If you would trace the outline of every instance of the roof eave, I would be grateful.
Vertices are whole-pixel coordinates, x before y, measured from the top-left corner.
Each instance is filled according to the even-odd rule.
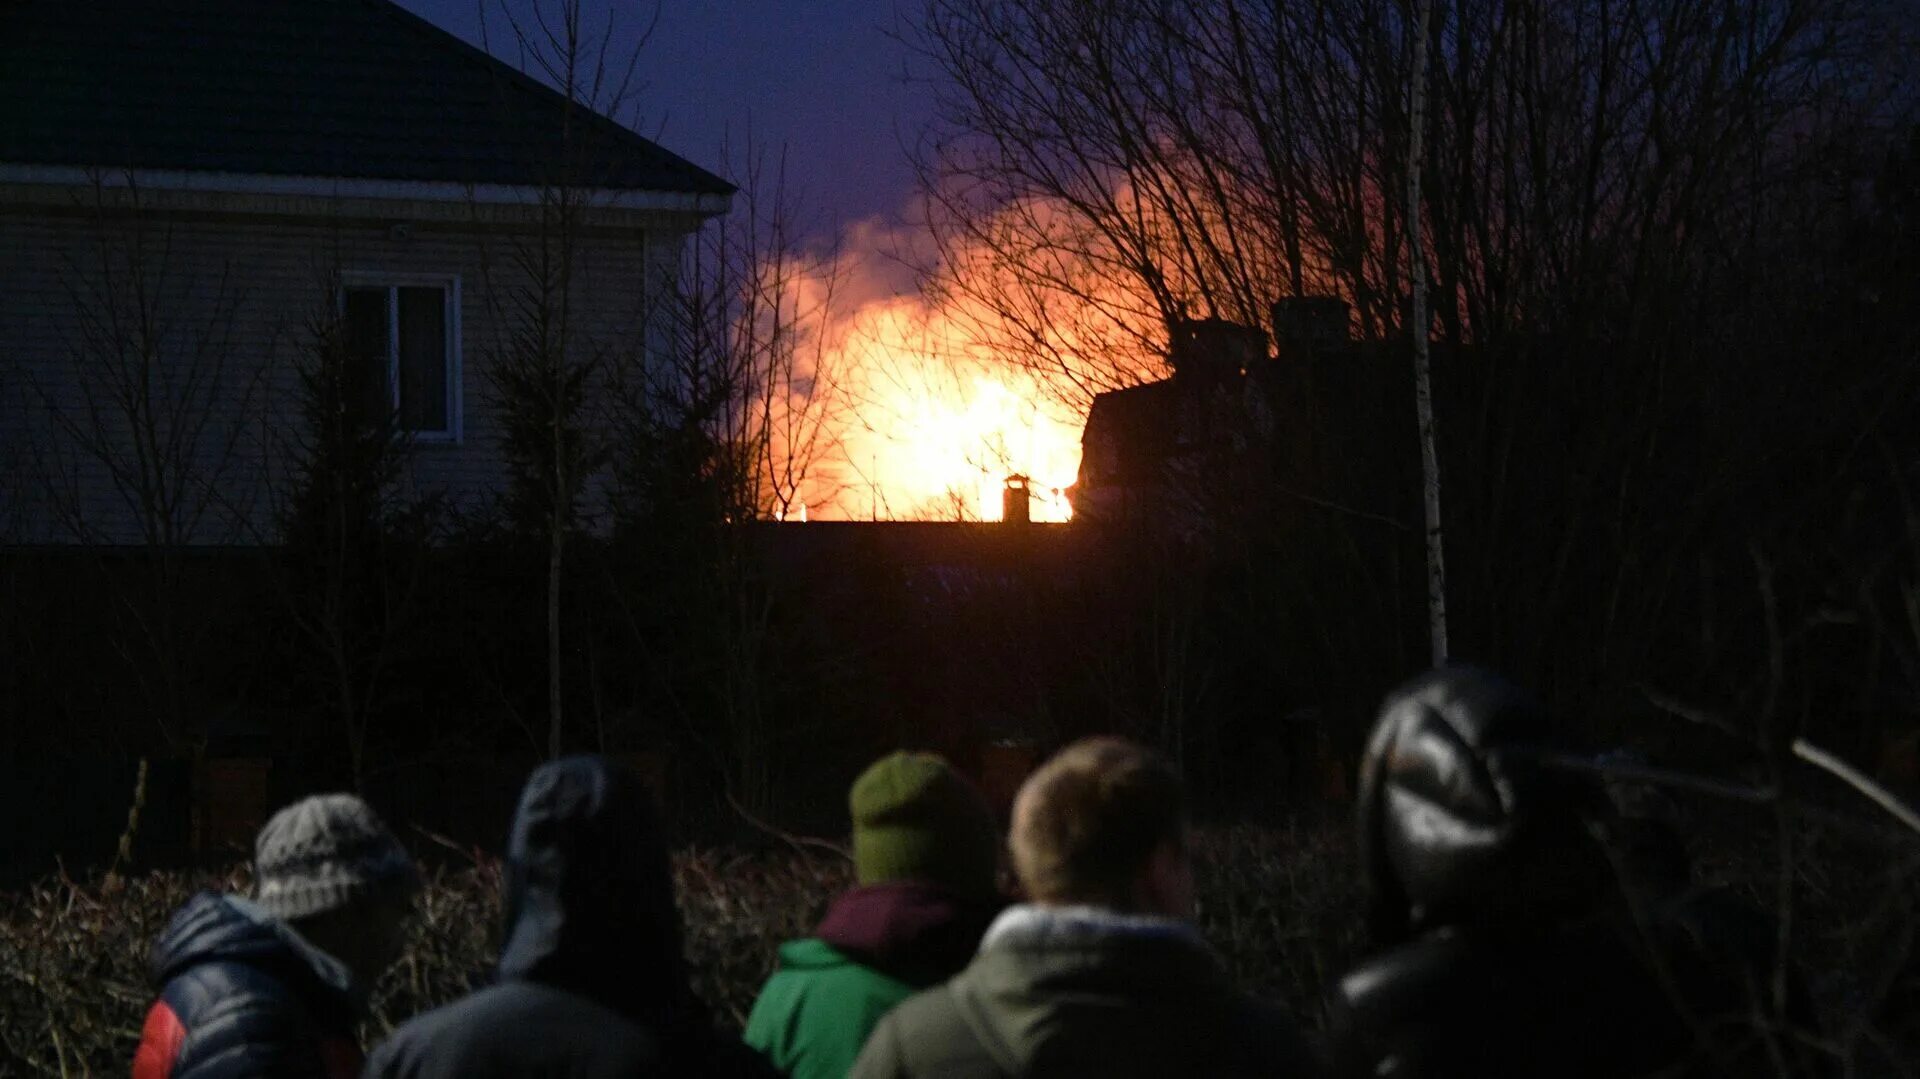
[[[146,189],[244,195],[264,195],[500,205],[535,205],[552,193],[553,187],[540,185],[473,184],[454,181],[312,176],[184,170],[99,168],[94,166],[0,163],[0,183],[118,188],[135,184]],[[733,192],[628,188],[579,187],[574,193],[594,208],[693,214],[705,218],[728,212]]]

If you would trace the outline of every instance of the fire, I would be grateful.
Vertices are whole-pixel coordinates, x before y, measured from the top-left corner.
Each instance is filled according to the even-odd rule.
[[[791,494],[771,511],[782,520],[1000,520],[1008,477],[1028,478],[1030,520],[1061,523],[1073,517],[1067,491],[1079,471],[1081,433],[1094,391],[1162,377],[1162,328],[1150,297],[1130,293],[1099,258],[1042,267],[1041,279],[1059,286],[1054,296],[1032,292],[1033,266],[1011,265],[989,245],[969,242],[928,254],[926,234],[867,220],[847,229],[838,256],[820,262],[826,272],[808,277],[793,304],[791,321],[804,335],[806,360],[777,405],[775,458],[786,471],[774,485]],[[1067,230],[1071,224],[1059,208],[1036,201],[1003,209],[1025,221]],[[931,277],[919,277],[902,267],[938,265]]]
[[[1036,521],[1067,521],[1073,513],[1066,493],[1078,471],[1084,408],[1037,373],[994,357],[966,326],[914,296],[894,296],[871,300],[833,321],[812,392],[837,398],[824,451],[810,469],[787,520],[1000,520],[1006,479],[1015,474],[1031,477],[1030,517]]]
[[[959,378],[925,355],[895,350],[859,372],[865,387],[844,436],[847,462],[860,477],[847,485],[838,509],[856,511],[864,494],[882,517],[997,520],[1001,517],[1003,486],[1008,475],[1032,476],[1035,495],[1031,510],[1034,521],[1065,521],[1072,515],[1063,490],[1072,483],[1078,467],[1081,418],[1048,407],[1044,392],[1015,371],[992,372],[977,370]]]

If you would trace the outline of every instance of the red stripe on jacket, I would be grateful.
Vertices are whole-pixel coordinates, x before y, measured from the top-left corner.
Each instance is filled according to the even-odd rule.
[[[170,1006],[163,1000],[155,1003],[148,1012],[142,1030],[141,1039],[132,1064],[132,1079],[168,1079],[186,1036],[186,1029]]]

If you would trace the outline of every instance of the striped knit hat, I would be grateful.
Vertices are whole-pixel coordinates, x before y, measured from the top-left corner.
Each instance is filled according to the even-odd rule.
[[[383,891],[410,892],[418,883],[417,871],[406,850],[362,799],[348,793],[309,796],[278,811],[257,835],[254,861],[257,903],[267,914],[286,921],[334,910]]]

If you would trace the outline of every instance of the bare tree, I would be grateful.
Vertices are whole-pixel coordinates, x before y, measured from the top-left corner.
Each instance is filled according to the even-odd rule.
[[[818,466],[838,449],[837,434],[846,412],[839,350],[832,335],[847,267],[837,246],[810,244],[799,233],[800,210],[786,187],[784,155],[769,168],[764,157],[750,146],[738,178],[741,197],[729,219],[707,227],[696,241],[657,315],[669,329],[664,358],[624,410],[655,425],[695,425],[706,442],[727,452],[727,513],[737,519],[793,517],[804,498],[826,502],[837,492],[824,485]]]
[[[776,611],[749,525],[757,520],[793,518],[837,493],[817,468],[836,451],[842,402],[831,329],[844,270],[838,250],[811,246],[798,234],[799,209],[785,188],[783,167],[749,150],[739,177],[739,204],[730,218],[710,225],[695,241],[651,318],[666,331],[657,354],[619,381],[616,458],[616,548],[646,570],[616,589],[649,676],[650,694],[713,759],[730,801],[750,816],[768,811],[784,729],[776,718],[772,669]],[[665,588],[675,597],[665,622],[650,621]]]
[[[1093,264],[1127,280],[1124,293],[1164,318],[1181,311],[1259,324],[1276,296],[1334,290],[1351,300],[1368,335],[1400,327],[1408,184],[1411,47],[1437,42],[1433,109],[1418,129],[1435,137],[1422,199],[1433,219],[1421,243],[1436,269],[1437,312],[1450,337],[1485,340],[1521,323],[1529,330],[1574,319],[1612,291],[1656,288],[1647,275],[1679,253],[1656,248],[1671,228],[1741,213],[1763,184],[1785,181],[1805,147],[1782,140],[1790,126],[1870,104],[1827,74],[1867,63],[1868,6],[1848,0],[1753,0],[1713,13],[1694,0],[1653,0],[1603,8],[1576,0],[1525,11],[1475,3],[1448,9],[1429,35],[1416,34],[1407,9],[1381,0],[1122,2],[1078,7],[1041,0],[929,0],[911,41],[941,75],[940,122],[920,150],[936,227],[993,255],[995,267],[1018,272],[1025,291],[1069,296],[1082,290],[1070,271]],[[1113,301],[1081,295],[1080,303],[1111,310]]]
[[[48,508],[70,536],[96,550],[123,543],[137,546],[138,584],[118,592],[131,632],[115,644],[134,672],[170,750],[197,753],[203,746],[192,656],[206,620],[195,616],[185,550],[189,545],[230,541],[243,531],[252,508],[244,494],[256,487],[246,430],[273,343],[241,340],[237,332],[246,300],[229,264],[205,265],[177,246],[176,228],[165,216],[150,212],[134,176],[97,175],[78,203],[88,225],[85,252],[70,258],[61,272],[72,330],[57,375],[29,374],[31,394],[50,421],[52,438],[36,447]]]
[[[1753,329],[1782,314],[1784,274],[1832,223],[1833,192],[1817,179],[1883,137],[1882,116],[1913,108],[1908,77],[1880,39],[1910,40],[1912,28],[1863,0],[1637,0],[1624,4],[1566,0],[1523,8],[1476,2],[1433,8],[1424,34],[1421,7],[1378,0],[1185,0],[1074,5],[1042,0],[928,0],[910,40],[938,76],[940,117],[918,154],[944,259],[934,286],[975,303],[995,349],[1048,369],[1079,395],[1157,375],[1167,322],[1207,314],[1258,326],[1278,296],[1331,292],[1349,301],[1361,338],[1428,337],[1426,322],[1410,328],[1409,272],[1424,277],[1437,351],[1427,395],[1441,422],[1404,439],[1414,460],[1471,462],[1447,490],[1453,634],[1483,657],[1512,652],[1531,664],[1569,620],[1617,643],[1651,639],[1683,544],[1656,537],[1685,502],[1677,474],[1648,466],[1701,431],[1689,417],[1753,395],[1729,367]],[[1417,45],[1431,51],[1419,122],[1408,78]],[[1301,487],[1276,493],[1305,514],[1341,494]],[[1602,665],[1628,661],[1596,639],[1583,646]],[[1741,454],[1730,443],[1701,453],[1716,461]],[[1411,499],[1388,516],[1418,521]]]
[[[568,544],[581,528],[590,481],[609,461],[608,427],[590,408],[613,368],[644,352],[643,334],[613,332],[597,322],[582,297],[586,221],[601,164],[591,159],[589,132],[602,116],[620,116],[631,108],[636,67],[652,23],[629,32],[613,13],[598,31],[588,25],[581,0],[544,0],[523,13],[503,2],[498,8],[521,66],[557,89],[564,99],[553,159],[538,163],[543,172],[534,224],[483,250],[482,275],[488,313],[498,335],[486,357],[491,399],[502,421],[502,445],[511,471],[510,516],[539,533],[546,553],[547,752],[558,757],[564,749],[563,590]]]

